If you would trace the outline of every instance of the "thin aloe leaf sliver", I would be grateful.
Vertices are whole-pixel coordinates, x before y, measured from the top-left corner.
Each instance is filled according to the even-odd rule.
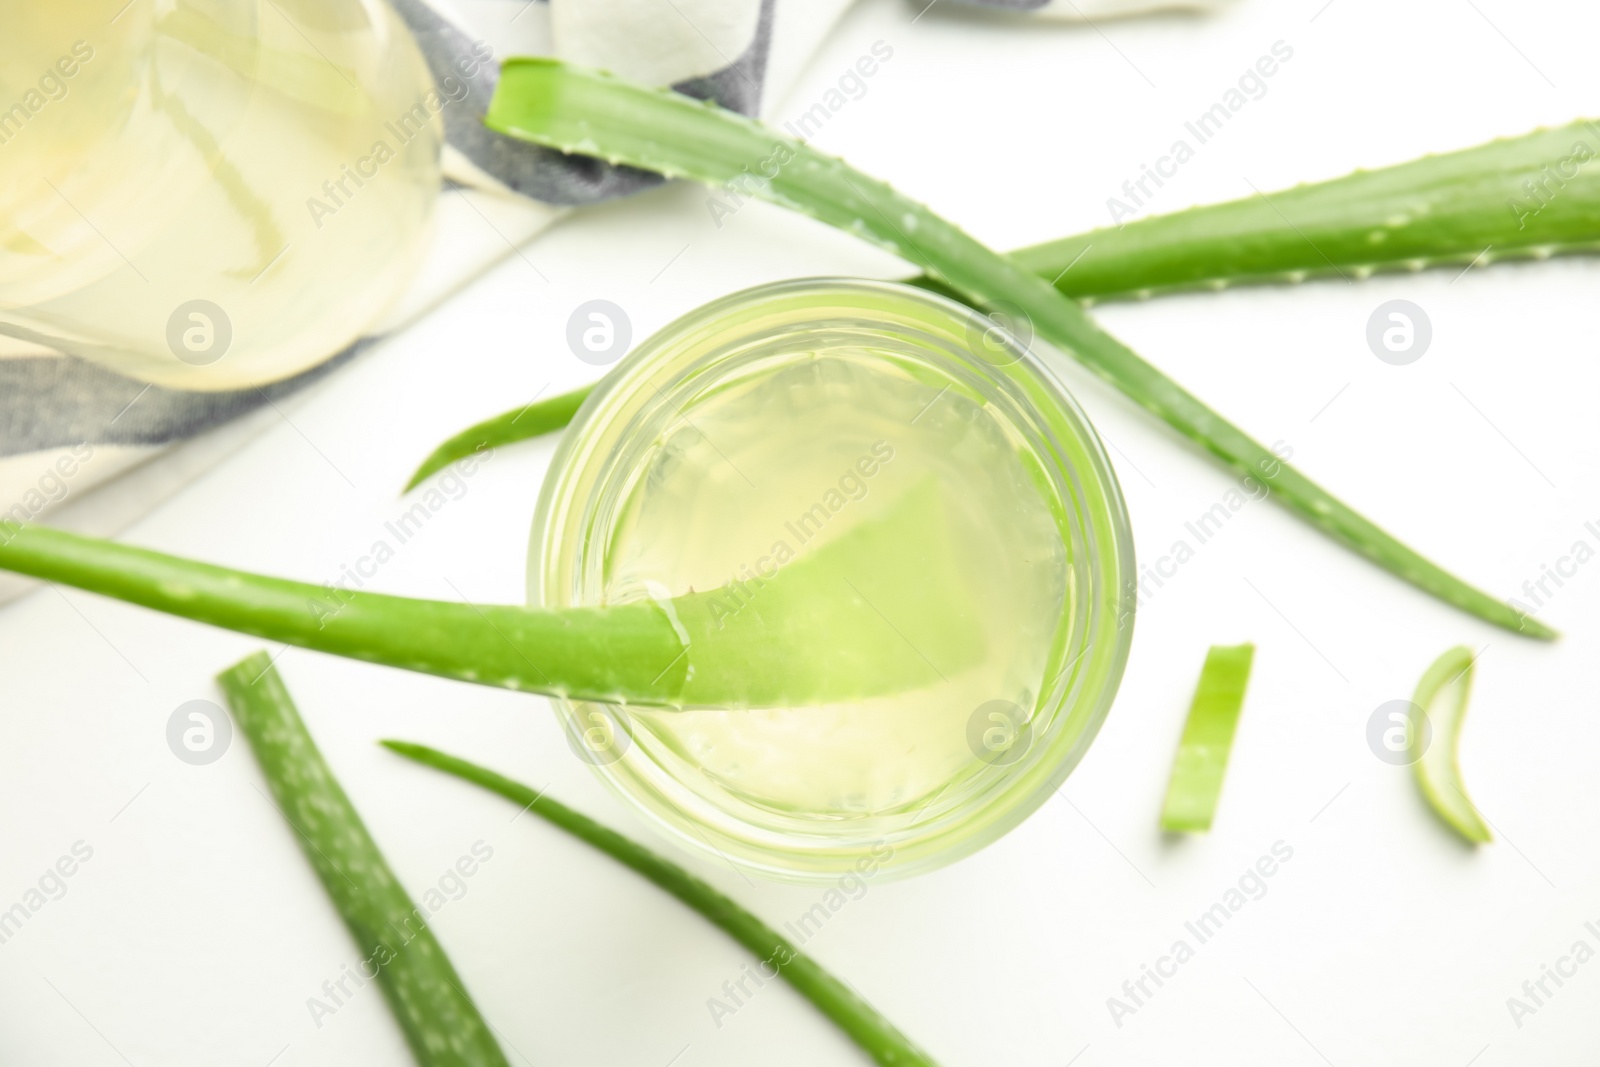
[[[485,768],[426,746],[387,739],[381,743],[399,755],[494,792],[615,859],[669,893],[729,935],[760,961],[761,974],[782,977],[883,1067],[934,1067],[934,1061],[842,980],[835,978],[790,941],[743,907],[685,869],[544,794]]]

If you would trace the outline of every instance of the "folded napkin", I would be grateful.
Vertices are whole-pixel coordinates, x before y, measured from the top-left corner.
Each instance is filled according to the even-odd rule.
[[[571,157],[503,137],[480,122],[498,81],[498,62],[482,63],[482,56],[543,54],[606,69],[638,82],[666,86],[754,116],[780,98],[852,0],[531,0],[509,20],[494,0],[390,0],[414,35],[437,80],[451,75],[467,83],[467,95],[445,112],[445,182],[423,266],[393,311],[363,338],[297,377],[231,392],[194,392],[147,384],[46,347],[22,330],[0,333],[0,519],[39,520],[100,537],[114,535],[282,416],[276,404],[322,379],[379,339],[429,310],[574,207],[626,194],[661,181],[654,175]],[[1204,0],[946,0],[947,7],[978,7],[1056,18],[1088,18],[1165,7],[1204,6]],[[0,575],[0,603],[25,591],[29,583]],[[939,1],[909,0],[922,13],[936,12]]]

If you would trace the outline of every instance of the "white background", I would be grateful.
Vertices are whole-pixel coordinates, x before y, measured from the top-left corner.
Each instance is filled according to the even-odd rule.
[[[807,947],[947,1065],[1592,1064],[1600,962],[1589,962],[1518,1028],[1505,1002],[1600,920],[1597,631],[1600,563],[1588,564],[1539,614],[1566,634],[1554,647],[1507,635],[1439,605],[1335,546],[1270,504],[1250,504],[1142,609],[1126,681],[1100,739],[1061,793],[1014,833],[971,860],[909,882],[873,885]],[[1477,0],[1244,0],[1218,14],[1063,27],[962,13],[870,0],[844,20],[779,113],[797,115],[879,38],[895,55],[817,142],[922,199],[1000,249],[1106,224],[1106,201],[1280,38],[1295,56],[1150,205],[1162,212],[1478,143],[1593,112],[1598,14],[1589,5]],[[175,760],[163,732],[177,704],[217,695],[209,679],[259,643],[77,593],[45,590],[0,612],[0,908],[9,906],[78,839],[95,849],[67,892],[0,949],[0,1061],[9,1064],[406,1064],[408,1053],[375,987],[316,1027],[305,1001],[358,957],[240,742],[207,768]],[[1593,310],[1600,263],[1575,260],[1177,298],[1097,309],[1101,322],[1261,439],[1289,441],[1302,468],[1429,556],[1500,596],[1512,596],[1600,520]],[[650,833],[572,757],[541,700],[290,651],[279,664],[320,744],[407,887],[419,894],[481,838],[495,854],[434,925],[515,1064],[807,1065],[866,1062],[805,1000],[774,983],[718,1030],[705,1003],[748,960],[725,936],[631,873],[495,798],[377,749],[385,735],[421,740],[490,764],[636,836]],[[403,511],[396,490],[431,445],[472,421],[593,376],[562,341],[571,308],[600,296],[626,307],[639,337],[711,298],[762,281],[812,274],[900,275],[904,266],[822,227],[758,203],[715,229],[698,188],[678,185],[575,216],[298,405],[273,429],[127,534],[134,543],[311,581],[334,580]],[[514,603],[522,596],[526,533],[551,442],[502,450],[372,584],[389,592]],[[1457,642],[1484,648],[1461,756],[1467,781],[1498,839],[1476,852],[1460,846],[1423,809],[1406,771],[1373,758],[1363,732],[1378,703],[1407,695],[1432,657]],[[1207,644],[1255,640],[1259,654],[1214,832],[1165,842],[1155,820],[1178,731]],[[1229,478],[1119,397],[1080,377],[1078,393],[1115,454],[1143,557],[1155,559],[1228,489]],[[1105,1003],[1280,839],[1294,856],[1220,934],[1119,1029]],[[1432,349],[1408,368],[1379,363],[1363,341],[1368,314],[1392,297],[1414,300],[1432,317]],[[679,858],[776,924],[808,909],[817,890],[748,882],[725,867]]]

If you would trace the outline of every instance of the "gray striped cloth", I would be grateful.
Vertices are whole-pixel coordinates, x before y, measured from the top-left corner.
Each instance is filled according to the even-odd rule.
[[[271,422],[276,404],[337,370],[380,336],[424,312],[507,254],[507,243],[527,241],[566,209],[631,193],[661,181],[656,175],[559,153],[502,137],[480,122],[498,81],[498,64],[471,61],[487,44],[494,54],[553,54],[651,84],[663,84],[753,116],[783,91],[852,0],[533,0],[498,30],[490,28],[506,9],[482,0],[390,0],[421,48],[437,81],[471,68],[466,97],[444,112],[446,195],[437,210],[435,245],[419,280],[375,332],[294,377],[232,392],[190,391],[148,384],[49,348],[45,339],[0,319],[0,518],[38,519],[99,536],[114,535]],[[1087,18],[1158,7],[1205,6],[1205,0],[945,0],[945,7],[983,7],[1046,17]],[[25,583],[0,578],[0,602],[27,588]],[[937,18],[940,0],[908,0],[917,10]],[[493,217],[495,234],[488,236],[471,213]]]

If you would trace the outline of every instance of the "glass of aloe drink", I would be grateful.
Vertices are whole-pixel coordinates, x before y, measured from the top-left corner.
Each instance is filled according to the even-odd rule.
[[[646,707],[557,700],[572,745],[615,790],[683,844],[780,878],[815,881],[857,868],[909,873],[952,861],[996,839],[1041,805],[1079,761],[1108,711],[1131,641],[1133,553],[1124,502],[1097,435],[1040,355],[996,323],[942,297],[894,283],[806,279],[751,289],[698,309],[644,341],[592,394],[568,430],[541,494],[530,551],[530,602],[543,608],[654,601],[670,612],[695,612],[681,707]],[[786,651],[783,671],[748,671],[741,651],[778,642]],[[717,679],[718,706],[695,702],[695,677]],[[736,707],[727,704],[727,679],[745,671]]]

